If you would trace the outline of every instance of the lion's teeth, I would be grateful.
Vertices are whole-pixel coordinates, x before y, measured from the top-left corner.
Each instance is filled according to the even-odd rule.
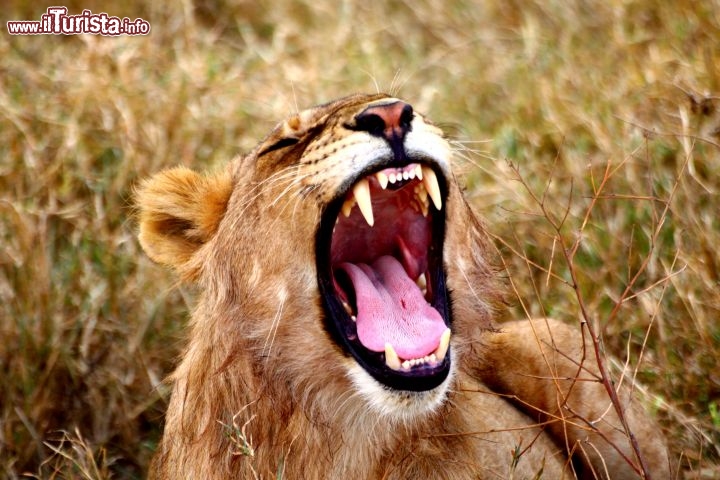
[[[344,301],[343,300],[342,305],[348,315],[352,315],[353,313],[351,306],[346,302]]]
[[[398,178],[397,178],[395,173],[394,172],[390,172],[388,176],[389,180],[389,183],[394,184]]]
[[[407,180],[411,177],[409,177],[409,173],[408,171],[404,171],[403,170],[402,175],[403,180]]]
[[[417,204],[418,209],[426,218],[429,210],[429,204],[428,193],[424,184],[425,183],[419,183],[415,185],[414,190],[415,199]]]
[[[437,178],[434,172],[431,168],[426,166],[422,166],[422,171],[423,183],[437,210],[441,210],[442,206],[442,202],[440,190]]]
[[[343,214],[347,219],[351,213],[352,209],[355,205],[356,201],[354,196],[351,196],[345,200],[342,206],[341,210]]]
[[[438,362],[442,362],[444,359],[448,351],[451,334],[451,331],[448,327],[442,334],[440,339],[440,343],[434,354]]]
[[[368,180],[364,177],[354,185],[353,190],[354,197],[362,214],[369,226],[374,226],[374,220],[371,199]]]
[[[415,178],[416,174],[416,165],[412,164],[406,172],[408,174],[408,178],[413,179]]]
[[[390,343],[385,343],[385,360],[388,367],[394,370],[409,370],[414,367],[426,364],[434,365],[435,364],[442,360],[437,357],[436,353],[417,358],[407,359],[401,362],[399,357]]]
[[[401,364],[399,357],[390,343],[385,343],[385,357],[386,365],[393,370],[400,370]]]
[[[416,285],[422,290],[426,289],[427,286],[426,277],[424,273],[418,277],[416,281]]]
[[[429,203],[426,198],[426,201],[422,203],[420,203],[420,208],[422,213],[424,217],[428,217],[427,216],[429,212]]]
[[[376,177],[382,189],[386,189],[389,181],[388,176],[383,172],[376,172]]]
[[[423,179],[423,170],[421,166],[422,165],[417,164],[415,167],[415,175],[419,181]]]
[[[415,191],[416,196],[422,205],[422,203],[427,203],[428,198],[428,194],[424,184],[418,184]]]

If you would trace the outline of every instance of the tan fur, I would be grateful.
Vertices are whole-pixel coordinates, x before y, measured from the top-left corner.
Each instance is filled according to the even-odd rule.
[[[489,262],[487,239],[482,227],[463,198],[451,172],[452,153],[438,129],[418,114],[406,142],[447,156],[448,193],[445,256],[448,285],[452,292],[454,373],[447,398],[385,392],[363,376],[362,369],[333,342],[324,327],[316,277],[314,242],[321,211],[345,179],[363,170],[370,152],[384,147],[379,139],[343,128],[343,124],[381,97],[356,95],[300,113],[281,124],[251,154],[236,160],[220,175],[204,176],[182,168],[163,172],[142,184],[138,192],[141,244],[152,259],[176,268],[184,278],[198,282],[202,293],[192,317],[188,346],[172,379],[174,387],[167,414],[164,436],[150,474],[159,479],[283,478],[292,479],[339,478],[552,478],[638,478],[629,462],[638,463],[597,375],[592,351],[583,346],[578,329],[552,320],[521,321],[496,327],[491,317],[502,296],[497,274]],[[666,450],[660,432],[623,387],[620,392],[631,429],[655,478],[669,478]],[[296,144],[265,152],[283,138],[296,138]]]
[[[204,176],[184,167],[176,167],[165,171],[144,182],[139,190],[136,202],[141,206],[139,239],[143,248],[150,258],[159,263],[174,266],[189,278],[194,276],[187,266],[198,247],[210,240],[215,233],[219,223],[225,212],[232,189],[231,176],[226,172],[221,174]]]

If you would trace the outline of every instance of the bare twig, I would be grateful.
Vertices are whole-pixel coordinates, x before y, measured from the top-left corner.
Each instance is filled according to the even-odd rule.
[[[587,309],[575,268],[575,258],[583,238],[583,232],[588,224],[598,200],[605,199],[629,199],[658,201],[655,197],[621,196],[604,193],[609,181],[627,161],[628,156],[614,168],[611,162],[607,162],[603,175],[598,185],[595,178],[591,178],[593,193],[581,223],[574,235],[574,241],[569,245],[563,232],[572,205],[573,188],[572,184],[568,197],[568,201],[559,220],[547,209],[546,200],[551,178],[547,183],[541,197],[537,197],[522,177],[517,166],[509,165],[517,177],[554,231],[553,246],[553,258],[557,246],[563,256],[568,267],[570,282],[565,281],[573,290],[581,315],[581,331],[583,338],[583,348],[582,357],[579,363],[578,375],[585,359],[584,342],[586,330],[589,335],[600,376],[600,380],[605,389],[626,435],[629,440],[639,466],[623,456],[633,468],[646,479],[650,478],[649,470],[635,437],[630,428],[621,403],[607,367],[602,351],[600,337]],[[630,280],[608,316],[606,324],[614,320],[623,304],[630,299],[660,284],[666,284],[669,279],[678,272],[671,273],[652,285],[634,293],[634,288],[640,277],[646,269],[656,246],[657,239],[665,222],[669,209],[690,156],[686,156],[685,161],[676,179],[668,199],[662,202],[664,207],[654,226],[650,241],[650,248],[642,263]],[[542,270],[547,273],[548,278],[555,277],[550,267]],[[522,255],[528,267],[537,265]],[[591,428],[592,423],[584,419]],[[612,446],[621,453],[617,446]],[[647,340],[646,336],[643,347]]]

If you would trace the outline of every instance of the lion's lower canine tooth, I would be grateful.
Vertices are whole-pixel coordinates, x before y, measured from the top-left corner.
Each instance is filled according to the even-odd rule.
[[[367,223],[372,227],[374,224],[374,220],[371,199],[368,180],[365,177],[355,184],[353,191],[354,196],[360,210]]]
[[[426,288],[427,286],[426,277],[424,273],[420,275],[416,281],[416,284],[421,290]]]
[[[437,349],[434,353],[438,362],[443,361],[448,351],[451,334],[451,331],[448,327],[442,334],[440,339],[440,343]]]
[[[390,368],[394,370],[400,370],[401,364],[399,357],[390,343],[385,343],[385,357],[386,365]]]
[[[422,166],[422,170],[423,182],[429,195],[431,198],[437,210],[441,210],[442,206],[442,202],[440,190],[437,178],[434,172],[431,168],[426,166]]]

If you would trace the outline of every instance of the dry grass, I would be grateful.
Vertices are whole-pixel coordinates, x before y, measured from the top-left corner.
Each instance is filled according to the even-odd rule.
[[[113,5],[90,1],[65,3],[73,14],[83,9],[148,20],[153,28],[149,37],[10,37],[4,21],[39,18],[46,8],[15,2],[3,7],[0,51],[0,476],[8,478],[142,478],[160,432],[166,394],[161,383],[179,351],[190,292],[174,289],[170,274],[150,264],[136,245],[129,196],[137,179],[168,165],[211,166],[251,147],[277,120],[296,109],[355,91],[392,90],[450,128],[463,143],[469,197],[488,220],[519,297],[510,315],[549,314],[577,323],[582,306],[607,349],[637,376],[639,394],[661,419],[684,478],[709,478],[720,473],[714,465],[720,453],[720,322],[720,217],[718,213],[720,174],[720,4],[717,0],[662,2],[651,7],[640,1],[499,3],[480,7],[469,1],[345,2],[307,1],[240,2],[233,7],[219,0],[174,2],[163,6],[132,0]]]

